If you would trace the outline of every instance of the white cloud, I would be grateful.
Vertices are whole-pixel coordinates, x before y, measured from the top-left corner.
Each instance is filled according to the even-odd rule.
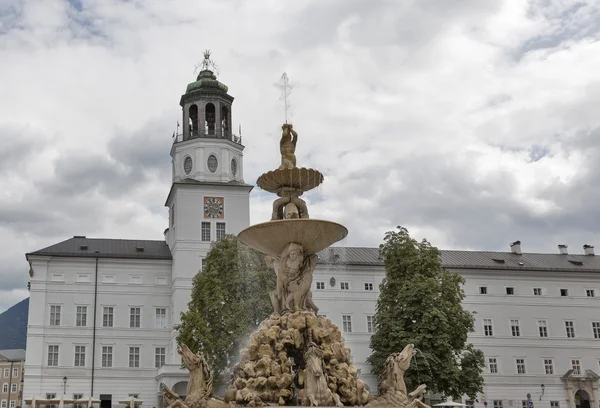
[[[278,166],[277,142],[283,115],[276,84],[283,70],[291,77],[293,122],[300,135],[298,164],[323,171],[326,183],[306,195],[311,216],[345,223],[351,232],[343,245],[378,246],[385,232],[399,224],[409,227],[418,239],[426,237],[438,247],[506,250],[508,243],[520,238],[526,251],[552,251],[558,242],[577,246],[598,243],[598,159],[600,155],[600,118],[596,112],[600,97],[600,12],[597,4],[566,1],[413,1],[303,0],[285,4],[276,0],[238,1],[172,1],[0,0],[0,75],[2,79],[0,107],[0,228],[4,250],[0,257],[3,293],[26,285],[28,267],[22,254],[79,234],[106,237],[160,239],[167,222],[163,204],[170,184],[170,138],[180,114],[179,100],[204,49],[209,47],[234,98],[233,125],[243,124],[246,181],[252,183],[263,172]],[[269,220],[271,197],[254,189],[251,201],[251,222]]]

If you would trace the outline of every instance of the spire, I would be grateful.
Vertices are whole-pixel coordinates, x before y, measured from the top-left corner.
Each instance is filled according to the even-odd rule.
[[[198,75],[197,79],[200,79],[200,77],[207,77],[207,75],[201,75],[205,72],[208,72],[212,74],[214,73],[214,80],[219,74],[219,70],[215,62],[210,59],[211,55],[211,51],[206,49],[203,53],[204,58],[202,62],[196,65],[195,72],[200,68],[202,68]]]

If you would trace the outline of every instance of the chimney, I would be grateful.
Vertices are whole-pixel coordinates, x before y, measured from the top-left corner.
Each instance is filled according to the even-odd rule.
[[[567,245],[561,244],[560,244],[558,246],[560,254],[564,254],[564,255],[568,254]]]
[[[585,255],[595,255],[594,250],[594,246],[592,245],[585,244],[583,247]]]
[[[522,254],[521,249],[521,241],[516,241],[511,244],[510,243],[511,252],[515,254]]]

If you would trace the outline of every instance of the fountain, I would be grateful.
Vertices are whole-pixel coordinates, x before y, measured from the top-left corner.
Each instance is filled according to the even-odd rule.
[[[345,346],[341,331],[333,322],[318,314],[318,309],[312,299],[311,287],[318,252],[345,238],[348,232],[344,226],[334,222],[310,219],[306,203],[300,197],[323,182],[323,176],[318,170],[296,167],[295,152],[298,136],[291,123],[282,125],[282,134],[280,142],[281,166],[260,176],[257,181],[258,186],[279,196],[274,202],[271,220],[245,229],[238,236],[239,241],[263,253],[268,266],[276,272],[277,286],[270,296],[274,311],[250,337],[247,347],[240,351],[240,361],[233,370],[232,384],[226,389],[223,399],[212,394],[212,376],[201,354],[194,355],[184,344],[179,352],[190,373],[186,401],[182,400],[166,386],[164,394],[170,408],[214,408],[229,405],[261,406],[268,405],[342,406],[347,405],[393,406],[415,408],[430,408],[420,401],[425,391],[424,384],[408,395],[402,378],[415,352],[413,345],[407,345],[404,350],[389,357],[380,387],[381,395],[374,400],[365,385],[358,377],[359,372],[352,362],[350,349]]]

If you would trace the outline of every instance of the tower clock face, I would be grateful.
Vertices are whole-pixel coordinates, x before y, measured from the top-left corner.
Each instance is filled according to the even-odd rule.
[[[221,219],[224,218],[224,197],[204,197],[204,218],[217,218]]]

